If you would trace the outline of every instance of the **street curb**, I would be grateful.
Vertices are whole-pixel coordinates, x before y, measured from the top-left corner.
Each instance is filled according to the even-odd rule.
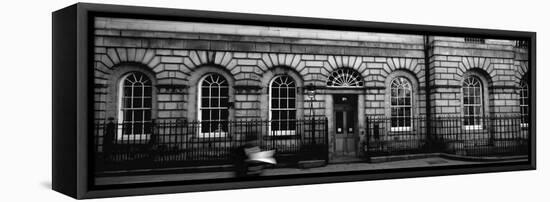
[[[391,156],[375,157],[371,157],[368,159],[370,163],[378,163],[394,161],[407,160],[419,159],[433,157],[439,157],[451,159],[456,160],[467,161],[471,161],[486,162],[495,161],[514,160],[527,159],[527,155],[510,156],[494,157],[480,157],[464,156],[452,154],[442,153],[428,153],[426,154],[421,154],[399,155]]]

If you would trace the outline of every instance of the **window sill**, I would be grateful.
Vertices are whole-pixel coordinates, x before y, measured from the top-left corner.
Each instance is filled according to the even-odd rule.
[[[523,128],[528,128],[529,126],[529,124],[527,123],[520,123],[520,127]]]
[[[269,136],[294,136],[296,135],[296,131],[294,130],[278,130],[274,131],[271,131],[269,134]]]
[[[392,127],[390,128],[390,132],[410,132],[412,131],[412,127],[408,126],[410,127]]]
[[[141,142],[148,143],[146,142],[150,140],[150,134],[134,134],[130,135],[121,135],[117,136],[116,142]]]
[[[464,130],[483,130],[483,126],[481,125],[471,125],[469,126],[463,126],[464,128]]]
[[[227,136],[227,132],[212,132],[210,133],[199,133],[197,136],[197,138],[202,139],[219,138],[226,138]]]

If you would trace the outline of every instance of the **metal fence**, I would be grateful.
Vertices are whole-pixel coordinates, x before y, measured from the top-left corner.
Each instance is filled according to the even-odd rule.
[[[95,143],[96,171],[130,170],[143,169],[166,168],[231,164],[234,156],[235,150],[250,140],[265,150],[275,150],[276,158],[282,165],[294,163],[300,159],[328,159],[328,150],[319,148],[327,148],[327,118],[320,119],[287,120],[283,123],[279,121],[245,120],[207,122],[189,122],[181,120],[158,120],[146,123],[123,123],[119,124],[112,121],[97,121],[95,125]],[[272,130],[275,125],[279,126],[286,123],[285,130]],[[211,130],[213,125],[219,125],[218,130]]]
[[[254,120],[240,120],[209,122],[189,122],[181,120],[158,120],[145,123],[126,123],[120,124],[110,121],[97,121],[95,125],[95,164],[97,172],[146,169],[190,167],[232,164],[235,150],[251,140],[266,150],[275,150],[279,165],[294,165],[300,160],[328,160],[329,153],[328,140],[328,122],[326,118],[315,119],[276,121]],[[364,145],[365,157],[370,157],[432,153],[443,153],[453,155],[473,157],[526,156],[529,150],[529,132],[526,123],[521,123],[521,116],[499,116],[470,118],[460,117],[413,117],[408,120],[366,116],[366,135]],[[474,123],[478,125],[467,125]]]
[[[413,117],[406,124],[397,126],[395,123],[397,121],[387,117],[366,117],[367,124],[366,153],[368,157],[395,155],[427,153],[444,153],[454,155],[473,157],[490,157],[524,155],[528,155],[529,137],[529,132],[525,124],[521,124],[521,116],[503,116],[477,117],[472,121],[472,117],[435,117],[428,119],[425,117]],[[468,125],[468,123],[476,123],[476,125]]]

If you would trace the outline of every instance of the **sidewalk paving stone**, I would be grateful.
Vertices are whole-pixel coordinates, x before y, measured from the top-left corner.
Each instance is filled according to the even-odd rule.
[[[460,165],[482,164],[486,162],[477,162],[454,160],[438,157],[431,157],[422,159],[406,160],[377,163],[350,163],[330,164],[322,167],[302,169],[298,168],[281,168],[265,169],[262,176],[273,176],[284,175],[303,174],[320,173],[339,172],[354,171],[375,170],[401,168],[426,167]],[[96,185],[122,184],[156,182],[181,181],[211,179],[216,179],[233,178],[234,174],[231,172],[204,172],[200,173],[192,173],[170,174],[148,175],[127,176],[105,177],[96,178]]]

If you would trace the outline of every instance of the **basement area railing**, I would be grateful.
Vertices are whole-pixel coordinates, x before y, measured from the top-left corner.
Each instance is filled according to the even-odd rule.
[[[522,123],[522,116],[463,117],[456,116],[454,117],[436,117],[428,119],[425,117],[419,117],[393,119],[386,117],[366,117],[367,124],[366,153],[368,157],[427,153],[441,153],[469,157],[488,157],[511,156],[520,156],[528,154],[530,136],[529,135],[528,124]]]
[[[130,170],[143,169],[187,167],[232,164],[236,149],[251,141],[258,145],[265,150],[275,150],[275,156],[280,165],[294,164],[301,159],[311,159],[328,160],[328,145],[327,118],[273,121],[255,120],[207,121],[200,122],[196,121],[190,122],[182,120],[157,120],[149,122],[129,123],[116,123],[112,121],[97,121],[95,125],[95,163],[96,171]]]

